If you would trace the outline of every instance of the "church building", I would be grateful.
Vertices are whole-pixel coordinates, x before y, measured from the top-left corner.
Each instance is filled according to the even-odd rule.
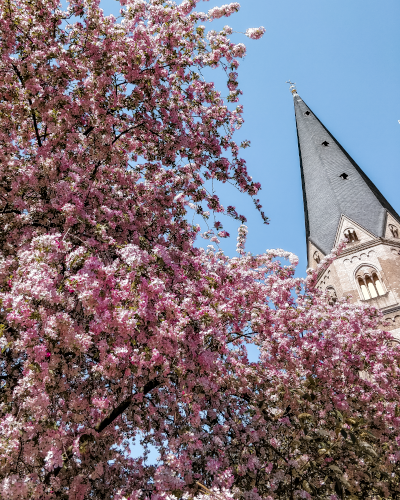
[[[291,89],[294,100],[304,204],[306,231],[308,267],[315,269],[323,257],[331,253],[344,238],[349,242],[346,247],[328,268],[321,270],[318,279],[318,286],[330,294],[332,301],[345,296],[350,296],[352,302],[367,304],[380,309],[391,325],[388,329],[397,331],[392,333],[400,334],[400,217],[378,189],[300,97],[293,83]]]

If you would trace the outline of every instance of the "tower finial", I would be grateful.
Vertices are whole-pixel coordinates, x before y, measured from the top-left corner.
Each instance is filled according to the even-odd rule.
[[[290,80],[285,82],[290,85],[290,90],[293,95],[296,94],[297,94],[296,85],[296,83],[292,82]]]

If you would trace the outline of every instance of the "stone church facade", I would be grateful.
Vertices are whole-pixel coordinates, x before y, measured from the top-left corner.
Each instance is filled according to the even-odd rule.
[[[318,280],[318,286],[332,297],[332,301],[345,296],[350,296],[352,302],[367,304],[379,308],[390,323],[389,329],[400,336],[400,217],[378,189],[320,121],[300,97],[292,84],[291,89],[294,100],[305,213],[308,266],[315,269],[324,256],[330,254],[345,238],[348,243],[346,247],[327,269],[321,270]]]

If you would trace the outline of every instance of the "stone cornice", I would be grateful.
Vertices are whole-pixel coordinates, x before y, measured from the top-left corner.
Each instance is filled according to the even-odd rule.
[[[355,246],[349,247],[343,250],[343,252],[336,258],[339,259],[345,256],[353,254],[366,249],[374,247],[381,244],[386,245],[395,246],[400,248],[400,240],[380,238],[378,239],[363,243]]]
[[[345,249],[336,257],[335,261],[342,258],[356,253],[360,251],[375,247],[379,245],[392,246],[398,247],[400,250],[400,240],[382,238],[378,238],[358,245],[348,247]],[[330,266],[329,266],[318,272],[317,283],[320,279]]]

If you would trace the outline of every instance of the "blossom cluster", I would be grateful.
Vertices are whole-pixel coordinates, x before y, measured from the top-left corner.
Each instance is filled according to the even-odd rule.
[[[258,28],[250,28],[246,30],[246,36],[252,39],[259,39],[263,36],[266,31],[266,29],[262,26]]]
[[[199,22],[206,16],[193,10],[197,2],[126,0],[121,22],[103,13],[98,1],[74,0],[65,11],[59,0],[0,0],[0,357],[0,497],[9,500],[79,500],[104,498],[142,500],[207,498],[245,500],[343,497],[350,494],[355,498],[398,498],[400,478],[400,350],[390,334],[382,330],[379,311],[342,301],[332,304],[315,286],[318,269],[304,279],[295,277],[297,257],[280,249],[254,256],[245,252],[246,218],[205,188],[207,179],[231,183],[254,198],[261,186],[249,176],[232,134],[243,122],[241,105],[233,109],[212,84],[199,76],[203,66],[227,68],[230,102],[239,99],[237,58],[245,50],[230,42],[226,32],[206,34]],[[188,222],[188,207],[206,219],[224,212],[240,222],[237,257],[231,258],[211,246],[205,251],[196,244],[201,228]],[[228,235],[219,220],[203,235],[215,243]],[[161,457],[156,465],[147,465],[146,456],[152,445]],[[142,443],[144,455],[135,459],[130,450],[133,441]],[[213,12],[214,19],[237,10],[237,3]],[[249,362],[248,345],[259,348],[259,362]]]
[[[237,245],[236,250],[240,255],[244,255],[245,253],[245,245],[247,237],[248,231],[248,229],[246,225],[242,224],[239,228],[238,230]]]
[[[208,15],[210,20],[215,19],[219,19],[222,17],[228,17],[234,13],[239,11],[240,7],[240,4],[236,2],[231,2],[233,3],[223,5],[223,6],[219,7],[215,7],[209,10]]]

